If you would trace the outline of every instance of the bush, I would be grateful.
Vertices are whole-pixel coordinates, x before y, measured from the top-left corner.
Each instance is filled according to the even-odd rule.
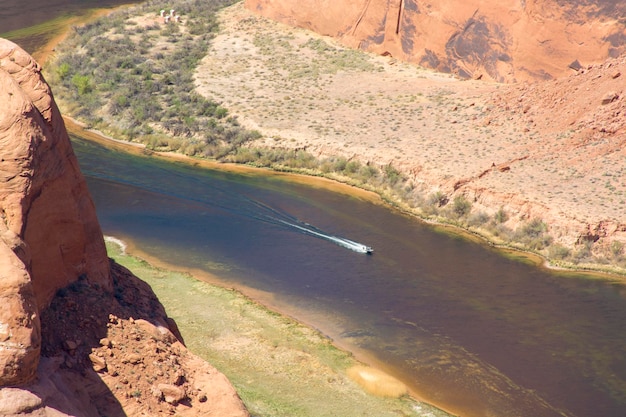
[[[619,241],[613,241],[610,246],[610,250],[612,255],[616,258],[618,258],[623,254],[624,248],[624,243],[623,243]]]
[[[442,192],[441,191],[437,191],[428,197],[428,201],[429,205],[439,207],[445,206],[448,202],[449,201],[447,196]]]
[[[570,249],[561,245],[555,244],[557,245],[552,245],[548,250],[548,256],[550,259],[561,260],[568,258],[570,254]]]
[[[541,219],[535,218],[528,223],[523,226],[521,232],[524,235],[534,238],[541,236],[543,233],[547,231],[547,226]]]
[[[550,245],[552,241],[552,237],[547,234],[547,225],[540,219],[536,218],[523,225],[515,234],[514,239],[519,242],[534,250],[540,250]]]
[[[494,220],[499,224],[506,222],[508,219],[508,215],[502,206],[495,214],[494,216]]]
[[[64,63],[57,67],[55,72],[61,81],[65,80],[69,74],[70,72],[70,65],[66,62],[64,62]]]
[[[143,136],[154,131],[187,138],[193,146],[178,146],[187,152],[197,154],[198,146],[219,145],[205,154],[214,153],[218,148],[221,155],[230,152],[232,148],[257,137],[258,133],[247,134],[235,118],[228,116],[228,110],[217,103],[202,97],[195,92],[193,73],[199,62],[206,55],[212,34],[205,32],[217,29],[215,11],[232,1],[215,0],[211,1],[183,0],[176,5],[181,13],[193,16],[194,34],[184,34],[177,25],[169,25],[161,36],[161,25],[148,26],[141,30],[130,21],[137,14],[154,13],[161,8],[169,8],[167,1],[155,0],[135,6],[129,10],[120,11],[75,29],[73,34],[59,46],[55,62],[51,62],[52,77],[61,84],[54,86],[56,95],[65,103],[71,103],[72,109],[67,111],[92,126],[98,119],[105,128],[122,133],[128,139],[144,140]],[[140,36],[130,36],[131,30]],[[111,37],[111,33],[119,34]]]
[[[360,176],[365,180],[368,180],[379,175],[379,171],[376,167],[369,165],[364,165],[366,166],[362,166],[359,172]]]
[[[482,211],[478,211],[480,212],[476,213],[469,217],[468,221],[469,225],[477,227],[488,223],[490,219],[490,216],[486,213]]]
[[[455,196],[452,209],[454,214],[459,217],[463,217],[469,214],[471,210],[471,203],[463,196]]]
[[[90,93],[92,90],[92,85],[90,77],[77,74],[73,76],[71,81],[77,90],[79,95],[84,95]]]
[[[385,178],[387,182],[391,185],[395,185],[398,181],[403,180],[401,173],[390,164],[385,166],[384,171]]]

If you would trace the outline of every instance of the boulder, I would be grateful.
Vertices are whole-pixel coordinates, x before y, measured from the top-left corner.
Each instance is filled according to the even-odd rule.
[[[167,384],[159,384],[157,387],[162,394],[164,399],[167,403],[173,404],[177,404],[182,401],[186,398],[186,394],[184,389],[175,385]]]

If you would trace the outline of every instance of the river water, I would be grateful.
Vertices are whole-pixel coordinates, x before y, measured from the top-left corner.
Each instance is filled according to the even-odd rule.
[[[570,274],[554,274],[506,257],[489,248],[435,230],[390,209],[364,199],[288,181],[288,177],[263,173],[235,174],[120,153],[74,138],[74,145],[94,199],[104,232],[134,242],[141,250],[170,264],[199,269],[221,276],[226,285],[245,286],[257,292],[271,294],[273,304],[331,336],[341,346],[360,352],[398,377],[426,399],[466,416],[615,416],[626,416],[626,286],[618,283]],[[344,238],[372,246],[375,251],[371,256],[337,243],[332,237]]]

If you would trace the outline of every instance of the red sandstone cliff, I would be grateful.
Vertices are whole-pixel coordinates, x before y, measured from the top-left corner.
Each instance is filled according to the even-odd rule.
[[[616,57],[626,49],[626,30],[623,19],[626,14],[626,2],[594,0],[563,1],[559,0],[507,0],[501,1],[455,0],[441,1],[423,0],[343,0],[337,1],[321,0],[304,2],[292,0],[245,0],[246,7],[266,17],[336,38],[346,45],[380,54],[390,54],[399,59],[441,71],[454,73],[464,77],[480,77],[507,82],[558,77],[568,73],[570,64],[601,62],[610,57]]]
[[[93,204],[72,149],[63,121],[38,65],[28,54],[11,42],[0,39],[0,304],[0,415],[31,415],[36,416],[93,415],[130,416],[164,412],[190,416],[212,415],[245,417],[249,415],[233,388],[222,374],[186,350],[176,328],[149,287],[129,272],[109,260]]]

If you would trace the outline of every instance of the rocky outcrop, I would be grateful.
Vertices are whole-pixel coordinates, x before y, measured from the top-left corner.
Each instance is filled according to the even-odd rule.
[[[168,316],[149,286],[118,265],[109,260],[95,209],[71,146],[62,118],[37,63],[24,51],[11,42],[0,39],[0,218],[0,408],[0,416],[43,416],[97,415],[130,416],[165,413],[186,416],[213,415],[243,417],[250,416],[231,384],[222,374],[186,349],[175,324]]]
[[[0,44],[0,100],[3,104],[0,116],[0,168],[0,244],[3,257],[2,296],[5,301],[0,324],[3,348],[0,354],[4,369],[0,375],[0,385],[22,383],[32,378],[37,366],[39,343],[38,312],[49,303],[56,291],[83,276],[107,290],[111,290],[111,280],[106,252],[94,207],[79,169],[60,115],[49,88],[41,74],[39,65],[25,52],[10,42],[2,40]]]
[[[39,318],[29,274],[22,262],[4,242],[0,241],[0,303],[2,307],[0,311],[0,386],[10,384],[18,384],[27,382],[33,378],[35,374],[39,357],[41,341]]]
[[[313,30],[321,34],[337,38],[346,45],[380,54],[388,55],[444,72],[451,72],[467,78],[482,78],[507,82],[558,77],[567,73],[571,64],[578,62],[585,64],[602,61],[609,57],[615,57],[624,52],[626,35],[622,19],[626,11],[626,3],[595,0],[582,0],[567,2],[552,0],[521,1],[515,0],[496,1],[458,0],[439,1],[393,0],[353,0],[304,2],[291,0],[245,0],[246,7],[262,15],[291,25]]]
[[[40,310],[49,303],[56,291],[83,276],[106,289],[111,290],[111,281],[106,250],[92,200],[74,154],[61,116],[37,63],[25,52],[9,41],[1,41],[0,46],[0,81],[3,107],[0,122],[0,147],[3,153],[1,158],[0,205],[2,220],[0,226],[4,242],[13,248],[29,271],[37,305]]]

